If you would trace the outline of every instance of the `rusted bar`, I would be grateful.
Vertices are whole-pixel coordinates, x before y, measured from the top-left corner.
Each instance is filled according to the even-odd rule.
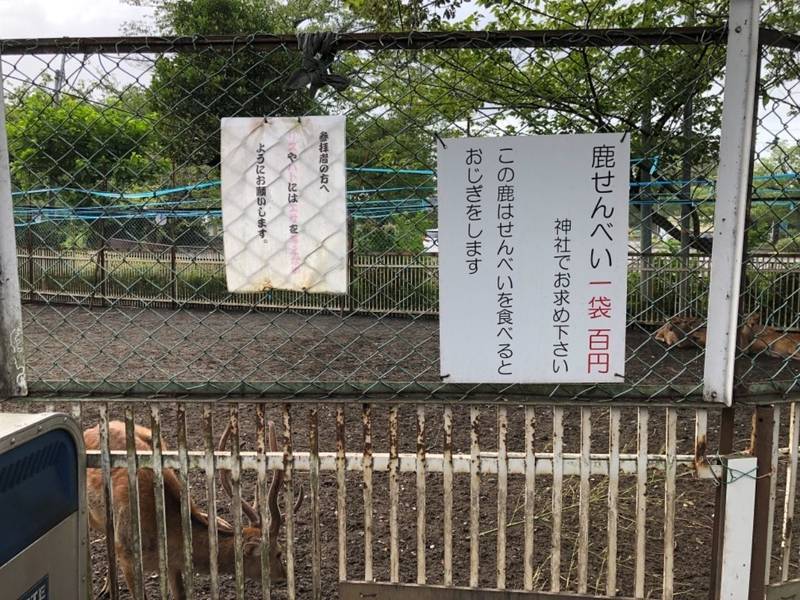
[[[562,453],[559,460],[562,476],[576,477],[580,475],[580,453]],[[480,470],[482,475],[490,475],[498,473],[497,451],[482,451],[480,455]],[[608,453],[593,453],[590,457],[591,475],[608,477]],[[551,476],[553,472],[553,452],[536,452],[536,474]],[[523,452],[508,452],[508,475],[525,475],[525,456]],[[467,454],[453,454],[453,474],[470,475],[471,457]],[[345,471],[363,473],[363,452],[348,452],[345,456]],[[620,454],[620,474],[637,474],[638,454]],[[416,473],[416,453],[402,453],[398,455],[400,473]],[[388,452],[373,452],[372,472],[389,473],[389,458]],[[256,472],[258,468],[258,457],[256,451],[241,451],[240,458],[242,470]],[[426,453],[426,461],[428,473],[442,473],[444,466],[443,454]],[[320,472],[335,472],[337,456],[335,452],[320,452]],[[294,467],[296,471],[309,472],[310,456],[309,451],[293,452]],[[190,450],[188,454],[189,468],[204,470],[206,465],[204,450]],[[647,455],[649,471],[663,472],[665,467],[665,455],[652,453]],[[162,451],[164,468],[180,468],[177,450]],[[110,459],[113,468],[126,468],[125,451],[111,451]],[[702,478],[712,478],[721,476],[722,468],[718,465],[700,470],[697,475]],[[695,465],[693,454],[676,454],[676,465],[691,468]],[[218,469],[229,470],[233,467],[231,456],[217,455]],[[87,454],[87,462],[90,466],[100,468],[99,452],[89,450]],[[139,468],[152,468],[152,457],[149,452],[139,456]],[[282,469],[282,463],[280,459],[268,456],[268,468]]]
[[[160,411],[158,403],[152,403],[150,407],[151,415],[151,427],[153,446],[153,460],[156,466],[153,470],[155,514],[157,537],[157,546],[159,566],[159,581],[160,593],[162,600],[168,600],[169,594],[167,577],[168,569],[167,531],[163,470],[157,466],[162,464],[161,423]]]
[[[115,531],[116,527],[113,506],[113,489],[109,440],[109,426],[108,403],[104,403],[99,406],[100,420],[100,443],[101,471],[104,484],[104,492],[106,543],[108,562],[107,584],[111,600],[119,600],[119,589],[115,543]]]
[[[270,548],[269,516],[266,499],[268,495],[267,480],[267,459],[265,454],[268,448],[272,449],[268,442],[269,434],[264,404],[260,403],[256,405],[256,422],[257,436],[256,451],[258,456],[257,479],[257,490],[258,508],[261,525],[261,548]],[[271,596],[271,584],[269,568],[269,553],[261,551],[260,555],[261,585],[261,592],[262,600],[269,600]]]
[[[416,445],[417,453],[416,478],[417,540],[417,584],[426,584],[426,454],[426,418],[424,405],[420,404],[417,408],[417,436]]]
[[[480,450],[479,429],[480,409],[476,406],[470,406],[470,513],[469,522],[470,544],[470,566],[469,585],[474,588],[478,586],[479,578],[480,550],[479,546],[480,538]]]
[[[283,407],[284,440],[285,506],[286,540],[285,554],[286,558],[286,576],[287,596],[288,600],[295,600],[296,595],[295,572],[295,530],[293,469],[294,465],[291,404],[285,403]]]
[[[581,440],[580,449],[581,455],[580,466],[579,501],[579,524],[577,569],[578,593],[586,593],[588,588],[589,525],[589,477],[591,466],[590,462],[591,446],[591,408],[583,407],[580,412],[581,418]]]
[[[341,50],[367,50],[371,48],[398,50],[436,50],[458,48],[529,48],[538,47],[557,48],[674,45],[716,45],[725,42],[726,29],[720,26],[668,28],[606,29],[503,31],[390,32],[343,33],[337,40],[336,49]],[[74,53],[79,54],[112,53],[144,53],[198,52],[213,48],[229,52],[245,47],[262,51],[274,51],[281,48],[292,50],[298,49],[298,41],[294,35],[226,35],[166,37],[75,37],[1,40],[0,51],[6,55]]]
[[[793,524],[798,474],[798,445],[800,441],[800,410],[797,402],[792,402],[790,410],[790,423],[788,447],[789,451],[789,463],[787,467],[786,486],[784,501],[784,510],[782,528],[782,538],[781,542],[782,552],[781,581],[786,581],[789,577]]]
[[[535,410],[533,406],[525,406],[525,462],[524,537],[524,552],[523,556],[524,568],[524,590],[533,590],[534,554],[534,530],[535,508],[535,477],[536,469],[534,449],[535,419]]]
[[[640,599],[644,598],[645,591],[646,523],[647,479],[648,451],[649,417],[648,408],[638,408],[637,423],[637,447],[638,453],[637,464],[635,529],[636,543],[634,580],[635,597]]]
[[[318,409],[315,405],[309,411],[310,463],[311,511],[312,546],[311,560],[312,572],[312,599],[321,600],[322,595],[321,588],[321,537],[319,513],[320,507],[319,489],[320,485],[319,472],[319,434]]]
[[[237,600],[244,600],[243,532],[242,515],[241,509],[242,505],[241,476],[240,449],[240,417],[238,404],[231,404],[229,411],[229,417],[231,452],[231,469],[232,511],[235,541],[234,548],[234,573],[235,591]]]
[[[674,593],[674,548],[676,484],[677,465],[676,461],[677,429],[677,410],[672,408],[666,408],[666,453],[664,508],[664,548],[663,571],[663,600],[671,600]]]
[[[203,428],[206,464],[205,473],[208,510],[209,559],[210,593],[211,600],[219,600],[218,562],[218,542],[216,488],[215,484],[216,468],[215,447],[213,433],[213,410],[211,405],[203,405]]]
[[[775,467],[772,463],[772,444],[774,413],[773,405],[757,406],[753,413],[752,435],[750,451],[757,459],[756,485],[755,500],[749,593],[749,600],[763,600],[765,592],[765,574],[767,559],[767,554],[770,550],[767,546],[771,481]]]
[[[364,577],[365,581],[373,581],[373,550],[372,546],[373,530],[373,489],[372,482],[373,454],[371,427],[371,408],[369,404],[364,404],[362,408],[362,422],[364,447],[363,456],[363,479],[364,487],[363,491],[364,505]]]
[[[695,464],[698,466],[706,464],[707,442],[707,425],[708,413],[707,409],[697,409],[695,415]]]
[[[710,576],[711,588],[709,596],[709,600],[715,600],[719,597],[722,554],[722,545],[725,517],[726,491],[726,485],[720,483],[717,487],[715,500],[714,519],[712,534],[711,563]],[[735,410],[733,406],[722,408],[720,419],[719,450],[720,455],[730,454],[733,450],[733,445]],[[720,480],[722,482],[727,481],[727,472],[723,469]]]
[[[398,455],[399,451],[398,444],[398,406],[392,406],[389,411],[389,503],[390,557],[390,582],[399,583],[399,564],[398,527],[399,495],[399,487],[398,476],[399,464]]]
[[[560,576],[561,566],[561,532],[562,512],[563,452],[563,419],[564,409],[559,407],[553,407],[553,450],[552,515],[551,556],[551,592],[560,592],[561,580]]]
[[[134,590],[131,590],[134,596],[138,600],[144,599],[143,561],[142,552],[140,518],[140,511],[137,458],[135,439],[135,428],[134,409],[132,404],[126,404],[124,413],[126,436],[126,449],[128,468],[128,485],[130,540],[132,553],[134,574]]]
[[[176,412],[177,430],[178,435],[179,475],[181,487],[180,503],[181,517],[181,526],[183,549],[183,581],[186,598],[190,600],[194,599],[194,580],[192,531],[191,526],[192,519],[191,514],[191,498],[188,471],[188,449],[186,419],[186,408],[184,403],[178,403]]]
[[[336,462],[337,484],[337,509],[338,531],[338,544],[339,580],[344,582],[347,578],[347,546],[346,481],[346,418],[344,405],[338,405],[336,412]]]
[[[506,540],[507,494],[508,461],[507,442],[508,425],[507,410],[505,406],[498,406],[497,412],[498,458],[497,487],[497,532],[496,555],[497,559],[496,576],[496,587],[503,590],[506,586]]]
[[[766,530],[767,534],[764,581],[767,585],[770,581],[771,563],[773,539],[773,531],[777,491],[777,472],[779,456],[779,447],[780,417],[781,411],[780,406],[773,406],[773,422],[771,446],[772,447],[770,461],[771,469],[770,486],[768,512],[768,520]]]
[[[609,411],[609,481],[608,488],[607,567],[606,596],[613,596],[617,595],[617,566],[618,508],[619,469],[620,433],[621,409],[612,407]]]
[[[443,564],[443,582],[445,586],[451,586],[453,582],[453,476],[454,471],[453,458],[452,419],[452,410],[451,406],[444,406],[443,411]]]

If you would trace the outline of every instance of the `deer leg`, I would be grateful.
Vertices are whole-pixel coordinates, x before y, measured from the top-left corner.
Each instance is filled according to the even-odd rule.
[[[180,569],[170,569],[168,575],[169,587],[174,600],[186,600],[186,594],[183,582],[182,574]]]
[[[118,545],[117,549],[120,567],[123,573],[126,583],[131,594],[133,595],[136,588],[135,583],[136,579],[133,564],[133,557],[128,554],[124,549]],[[143,588],[143,599],[147,600],[147,595],[145,590]]]

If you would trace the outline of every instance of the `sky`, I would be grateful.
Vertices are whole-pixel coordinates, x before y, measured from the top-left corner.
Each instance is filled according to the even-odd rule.
[[[50,37],[73,36],[109,36],[118,35],[124,22],[145,18],[151,13],[151,9],[126,5],[120,0],[0,0],[0,38]]]

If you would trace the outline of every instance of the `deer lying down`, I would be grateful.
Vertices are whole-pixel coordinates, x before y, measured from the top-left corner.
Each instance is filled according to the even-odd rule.
[[[168,579],[170,591],[174,600],[183,600],[186,596],[181,571],[183,560],[182,523],[180,509],[181,483],[173,470],[163,468],[165,511],[166,515]],[[112,469],[113,509],[115,517],[115,545],[117,558],[129,589],[134,590],[134,554],[130,526],[130,509],[127,470],[123,468]],[[143,468],[138,471],[139,498],[143,568],[145,572],[158,572],[158,537],[153,470]],[[268,492],[267,503],[270,513],[268,560],[271,583],[286,582],[286,573],[282,558],[282,550],[277,540],[282,521],[278,505],[278,494],[283,482],[283,470],[275,470]],[[242,500],[242,509],[251,524],[242,531],[244,575],[249,578],[261,578],[261,523],[257,497],[255,507]],[[195,573],[209,574],[210,566],[208,516],[192,502],[190,506],[193,565]],[[106,530],[104,492],[101,469],[87,469],[87,500],[90,526],[103,534]],[[218,518],[218,572],[231,574],[235,572],[234,552],[235,544],[233,527],[225,520]],[[126,450],[125,423],[113,420],[109,425],[109,450]],[[152,433],[149,429],[136,425],[135,430],[136,449],[140,451],[152,451]],[[100,450],[99,425],[84,431],[84,441],[87,449]],[[221,471],[220,476],[224,490],[231,496],[230,471]],[[270,451],[278,451],[273,423],[269,422]],[[230,432],[229,424],[220,440],[219,449],[224,451]],[[303,499],[302,489],[294,509],[299,509]],[[162,440],[161,448],[166,449]]]
[[[794,360],[800,360],[800,337],[796,334],[785,332],[760,324],[760,314],[756,313],[749,316],[745,321],[740,331],[740,336],[743,349],[752,354],[757,354],[763,352],[770,356],[781,358],[790,358]]]
[[[680,348],[704,347],[706,342],[706,329],[701,320],[695,317],[682,317],[678,316],[669,320],[655,332],[655,339],[670,347],[674,345]]]

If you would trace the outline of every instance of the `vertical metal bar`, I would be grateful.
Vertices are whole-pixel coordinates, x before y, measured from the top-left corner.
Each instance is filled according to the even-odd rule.
[[[362,420],[364,447],[363,456],[363,479],[364,487],[363,491],[364,507],[364,556],[365,568],[364,577],[365,581],[373,581],[373,550],[372,546],[373,530],[373,488],[372,484],[373,466],[373,454],[371,426],[371,407],[368,403],[362,406]]]
[[[390,559],[390,582],[395,583],[399,582],[399,566],[398,525],[399,487],[398,477],[399,469],[398,438],[398,406],[392,406],[389,411],[389,501]]]
[[[479,426],[480,410],[477,406],[471,406],[470,411],[470,509],[469,527],[470,537],[470,570],[469,583],[470,587],[477,587],[479,582],[480,551],[479,545],[480,537],[480,455]]]
[[[0,272],[3,276],[0,286],[0,400],[27,395],[27,388],[23,340],[23,327],[16,247],[16,241],[11,190],[9,155],[5,124],[5,112],[3,74],[0,64]]]
[[[772,463],[772,445],[774,412],[772,406],[759,406],[754,410],[751,446],[751,454],[757,458],[756,486],[753,531],[753,541],[750,576],[749,595],[750,600],[763,599],[765,592],[765,575],[767,560],[767,555],[770,550],[767,546],[767,529],[769,522],[769,510],[771,483],[775,467]]]
[[[451,586],[453,582],[453,475],[454,471],[453,456],[452,423],[452,409],[449,405],[443,408],[443,563],[443,581],[445,586]]]
[[[700,465],[706,463],[707,443],[707,431],[708,413],[707,409],[697,409],[695,415],[695,464]]]
[[[268,494],[267,481],[267,460],[266,453],[268,448],[272,450],[268,442],[268,430],[264,403],[257,403],[256,408],[256,415],[257,441],[256,448],[258,461],[257,472],[257,490],[258,506],[261,529],[261,544],[262,552],[260,553],[261,589],[262,600],[269,600],[271,596],[271,585],[269,565],[269,552],[262,549],[270,549],[269,517],[266,498]]]
[[[607,571],[606,596],[613,596],[617,595],[617,558],[618,510],[620,431],[621,409],[612,407],[609,411],[609,473],[608,496],[608,514]]]
[[[126,441],[126,452],[127,462],[130,538],[133,562],[134,582],[134,590],[131,590],[136,600],[144,599],[143,563],[142,554],[140,512],[138,477],[138,461],[135,442],[134,407],[130,404],[126,404],[124,412]]]
[[[215,476],[216,472],[216,459],[213,432],[213,406],[206,403],[203,408],[203,427],[205,451],[205,471],[208,512],[209,560],[210,592],[210,599],[219,600],[218,559],[218,538]]]
[[[798,469],[798,445],[800,441],[800,410],[797,402],[792,402],[790,412],[789,449],[789,463],[787,467],[786,486],[784,501],[784,509],[782,529],[782,556],[781,581],[785,581],[789,578],[790,562],[795,505]]]
[[[637,460],[636,503],[635,532],[636,542],[634,587],[635,591],[635,597],[641,599],[645,597],[646,519],[648,446],[649,422],[649,415],[648,408],[638,408],[637,429],[638,427]]]
[[[243,538],[243,529],[241,508],[242,504],[241,483],[240,440],[240,430],[239,405],[232,404],[229,411],[231,450],[231,489],[233,494],[232,501],[232,511],[234,522],[234,555],[235,591],[237,600],[244,600]]]
[[[677,411],[673,408],[666,408],[666,439],[665,472],[664,519],[664,548],[663,571],[663,600],[671,600],[674,592],[674,543],[675,521],[676,481],[677,464],[676,460],[677,430]]]
[[[160,409],[158,403],[152,403],[150,407],[153,456],[154,467],[153,471],[156,531],[158,537],[157,544],[159,567],[159,579],[160,593],[162,600],[168,600],[169,593],[168,586],[168,558],[166,513],[164,491],[163,462],[161,443],[161,422]]]
[[[110,453],[108,403],[102,403],[99,408],[100,420],[99,430],[100,436],[101,468],[104,491],[104,498],[106,529],[106,546],[108,558],[108,586],[111,600],[119,600],[119,590],[115,541],[116,533],[115,514],[113,508],[113,486]]]
[[[179,476],[181,488],[180,508],[181,514],[181,527],[183,551],[183,583],[187,599],[192,600],[194,596],[193,544],[192,539],[191,495],[188,472],[188,451],[186,417],[186,408],[184,403],[178,403],[176,411],[178,442]]]
[[[759,21],[759,0],[731,0],[729,12],[727,52],[720,146],[720,161],[714,219],[714,229],[709,298],[708,304],[715,308],[708,313],[707,339],[704,369],[704,396],[707,401],[721,402],[729,406],[732,402],[737,325],[746,214],[750,188],[750,162],[753,140],[753,125],[757,80]]]
[[[312,535],[312,599],[321,600],[321,537],[319,513],[320,509],[320,501],[319,492],[320,482],[319,473],[320,467],[318,409],[315,405],[309,412],[310,456],[311,515]]]
[[[345,410],[344,405],[338,405],[336,412],[336,448],[337,456],[336,460],[337,474],[337,502],[338,540],[339,580],[344,582],[347,578],[347,527],[346,498],[347,494],[346,485],[346,451]]]
[[[416,464],[417,522],[417,583],[423,586],[426,582],[426,431],[425,426],[426,418],[424,405],[420,404],[417,408],[417,460]]]
[[[581,416],[580,474],[579,495],[579,525],[577,570],[578,586],[578,593],[586,593],[588,588],[589,523],[589,478],[591,467],[591,408],[583,407],[580,412]]]
[[[507,439],[508,425],[507,410],[505,406],[498,406],[497,413],[498,457],[497,490],[497,539],[496,554],[497,558],[496,587],[500,589],[506,588],[506,537],[507,503],[508,456],[507,447]]]
[[[553,407],[553,470],[552,493],[552,524],[551,547],[551,592],[560,592],[561,582],[560,572],[561,568],[561,538],[562,504],[563,462],[563,421],[564,409],[559,407]]]
[[[295,574],[295,527],[293,470],[294,464],[291,404],[285,403],[283,407],[284,440],[285,504],[286,548],[285,547],[286,560],[287,595],[289,600],[295,600],[296,595]]]
[[[722,587],[722,580],[723,542],[726,518],[725,514],[727,501],[727,484],[728,474],[723,462],[723,470],[721,484],[717,486],[715,501],[714,518],[712,533],[711,562],[711,571],[710,575],[711,589],[708,600],[715,600],[720,598],[720,591]],[[735,407],[726,407],[721,411],[719,441],[719,454],[723,456],[729,454],[733,451],[733,441],[735,421]]]
[[[773,406],[773,427],[771,445],[770,470],[771,474],[769,492],[768,517],[766,531],[766,546],[767,550],[765,560],[765,568],[764,579],[766,585],[770,582],[770,578],[773,538],[773,530],[775,515],[775,511],[777,492],[777,473],[779,457],[779,446],[780,418],[781,410],[779,405]]]
[[[535,411],[533,406],[525,406],[525,485],[524,508],[524,553],[523,557],[524,567],[524,588],[527,592],[533,589],[534,557],[535,484],[535,474],[536,470],[534,448],[535,420]]]

